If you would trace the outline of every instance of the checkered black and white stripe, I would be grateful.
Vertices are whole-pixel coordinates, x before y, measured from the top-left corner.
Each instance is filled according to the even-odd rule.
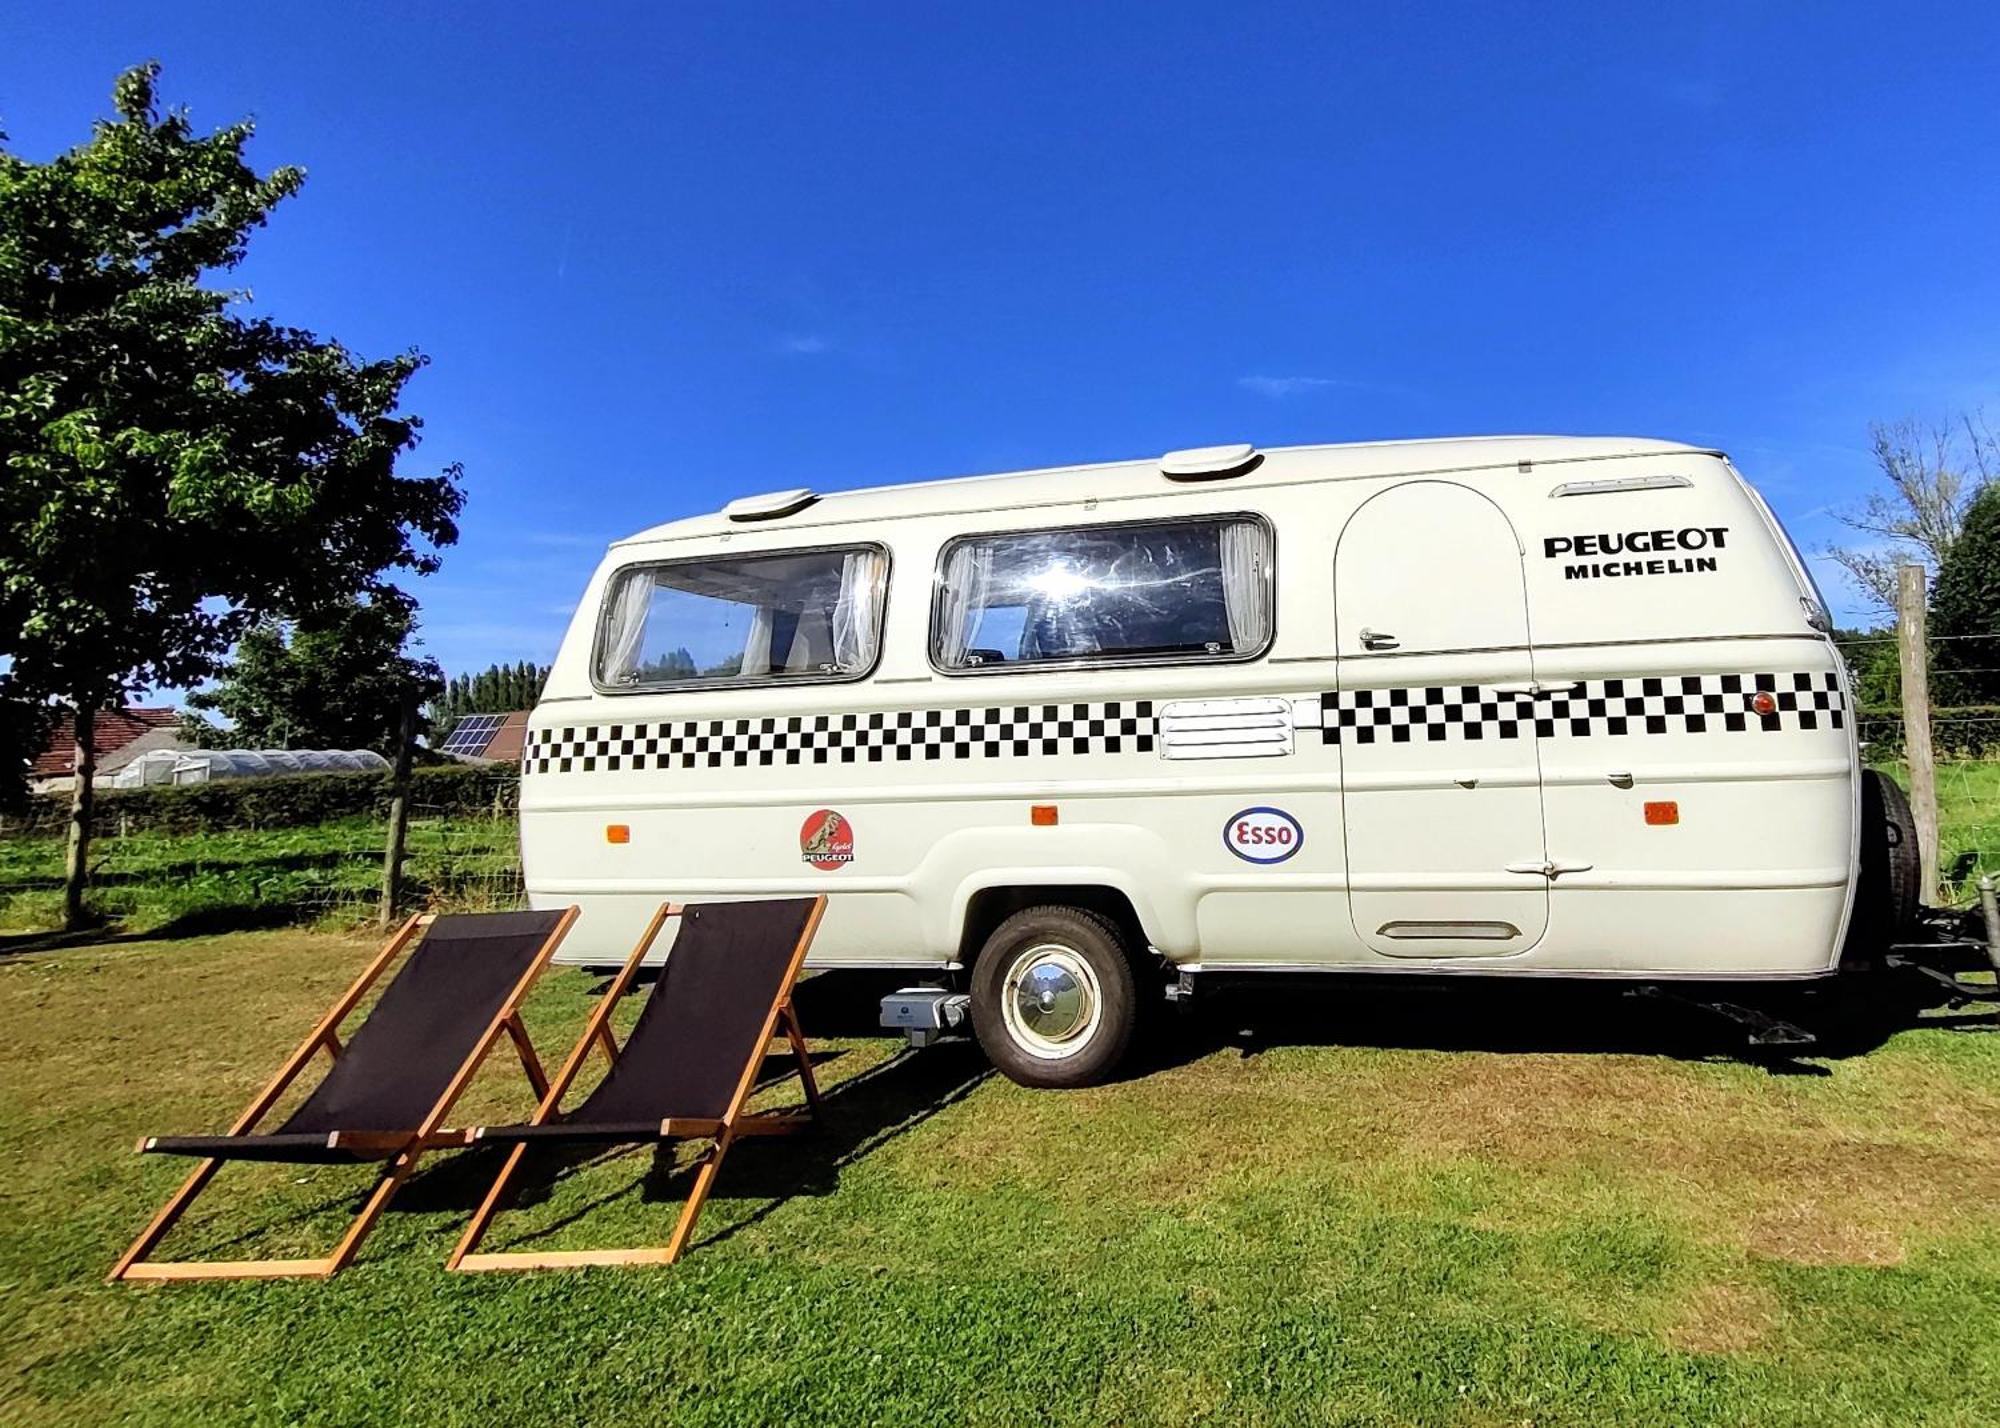
[[[1546,690],[1540,694],[1506,693],[1478,685],[1350,690],[1322,696],[1322,739],[1328,743],[1355,743],[1577,737],[1842,729],[1847,716],[1836,673],[1719,674],[1580,681],[1569,690]],[[1769,716],[1756,714],[1751,702],[1759,691],[1771,693],[1777,708]]]
[[[738,719],[595,725],[534,730],[524,751],[523,770],[530,774],[659,769],[685,769],[928,761],[1043,755],[1109,755],[1153,752],[1156,738],[1153,701],[1142,700]]]
[[[1158,749],[1154,700],[1139,700],[542,728],[530,733],[522,768],[528,774],[937,761],[1031,756],[1152,754]],[[1633,677],[1585,681],[1532,696],[1476,685],[1349,690],[1318,696],[1318,717],[1298,720],[1304,728],[1320,727],[1323,742],[1357,744],[1844,729],[1848,717],[1836,674],[1816,672]],[[1777,707],[1771,715],[1757,715],[1750,702],[1759,691],[1771,693]]]

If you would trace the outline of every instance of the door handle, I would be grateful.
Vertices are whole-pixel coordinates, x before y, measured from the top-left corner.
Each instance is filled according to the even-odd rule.
[[[1399,642],[1393,635],[1364,627],[1359,632],[1359,639],[1364,648],[1373,651],[1399,648]]]
[[[1520,861],[1507,864],[1504,871],[1517,874],[1541,875],[1552,881],[1563,874],[1590,871],[1595,866],[1591,863],[1545,859],[1537,861]]]
[[[1501,695],[1525,695],[1533,697],[1553,696],[1573,693],[1580,687],[1579,682],[1573,681],[1555,684],[1545,684],[1534,681],[1495,684],[1492,688],[1494,692]]]

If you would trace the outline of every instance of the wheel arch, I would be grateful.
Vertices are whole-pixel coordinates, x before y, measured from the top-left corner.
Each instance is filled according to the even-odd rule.
[[[1138,972],[1152,968],[1157,960],[1141,909],[1127,890],[1112,883],[1100,881],[1051,882],[1045,879],[1029,881],[997,881],[963,891],[956,917],[959,931],[956,960],[970,969],[987,939],[1007,918],[1027,908],[1050,904],[1075,906],[1105,917],[1118,929]]]

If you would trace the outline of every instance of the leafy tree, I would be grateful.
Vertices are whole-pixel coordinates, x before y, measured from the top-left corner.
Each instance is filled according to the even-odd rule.
[[[1935,574],[1942,566],[1959,536],[1971,501],[2000,474],[2000,440],[1980,411],[1962,414],[1955,424],[1925,424],[1912,420],[1870,425],[1871,452],[1883,478],[1884,488],[1870,493],[1859,507],[1834,512],[1837,519],[1866,538],[1861,545],[1829,545],[1824,552],[1841,565],[1860,594],[1882,613],[1895,609],[1897,566],[1914,561]]]
[[[430,699],[443,688],[443,676],[434,659],[413,657],[405,649],[415,625],[413,602],[399,591],[385,590],[295,623],[268,619],[246,632],[218,685],[189,696],[190,707],[220,713],[234,726],[225,730],[203,723],[193,732],[206,747],[371,749],[394,756],[404,701]]]
[[[213,674],[226,650],[259,622],[281,612],[302,619],[380,585],[387,569],[433,570],[462,503],[455,467],[435,476],[399,477],[394,461],[417,443],[419,420],[397,410],[404,386],[425,360],[415,352],[379,361],[360,361],[339,344],[243,311],[246,293],[202,285],[205,275],[234,268],[272,208],[301,189],[302,171],[284,166],[260,177],[245,161],[248,122],[197,135],[184,111],[158,111],[155,64],[121,74],[112,92],[115,117],[97,123],[88,142],[39,164],[0,149],[0,654],[12,659],[5,693],[36,703],[58,697],[74,708],[85,751],[75,784],[66,878],[65,923],[80,924],[92,801],[90,739],[97,714],[140,685],[190,686]]]
[[[660,654],[639,667],[637,673],[639,682],[658,682],[694,677],[698,672],[696,663],[690,651],[684,646],[680,646],[671,651]]]
[[[1900,658],[1895,627],[1887,626],[1872,629],[1835,631],[1834,640],[1847,664],[1859,706],[1865,709],[1894,709],[1900,705]]]
[[[2000,704],[2000,484],[1983,488],[1968,508],[1960,536],[1939,569],[1932,591],[1929,630],[1933,639],[1932,668],[1940,702],[1951,704]]]
[[[28,768],[43,746],[55,712],[47,705],[0,697],[0,810],[15,809],[25,802],[28,791]]]

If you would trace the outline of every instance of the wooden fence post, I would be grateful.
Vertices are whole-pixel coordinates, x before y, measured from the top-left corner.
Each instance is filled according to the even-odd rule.
[[[1898,634],[1905,749],[1910,781],[1910,798],[1920,852],[1920,897],[1926,904],[1936,901],[1939,881],[1939,840],[1936,780],[1927,674],[1928,656],[1926,629],[1926,571],[1918,564],[1903,564],[1898,569]]]
[[[401,875],[407,831],[408,805],[413,743],[415,738],[416,706],[413,692],[405,690],[401,703],[398,745],[394,767],[387,843],[384,856],[378,923],[384,929],[394,922],[401,891]]]

